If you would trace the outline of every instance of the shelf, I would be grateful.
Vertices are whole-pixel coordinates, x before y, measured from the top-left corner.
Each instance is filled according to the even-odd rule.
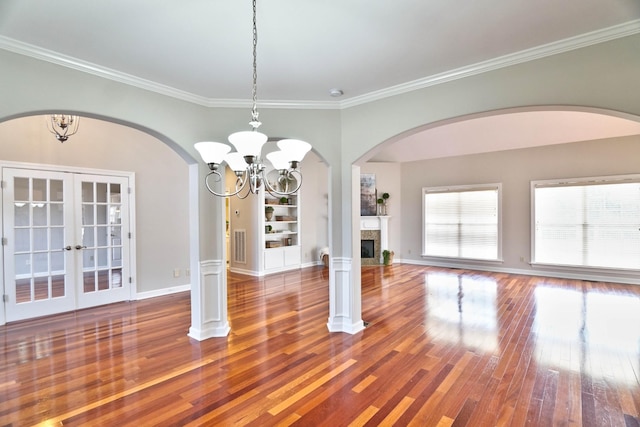
[[[266,251],[278,249],[289,248],[296,248],[300,246],[298,245],[291,245],[289,246],[283,245],[280,246],[271,248],[265,248]]]

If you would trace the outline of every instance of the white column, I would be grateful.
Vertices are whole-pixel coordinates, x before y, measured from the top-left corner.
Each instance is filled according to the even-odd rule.
[[[364,329],[364,323],[361,317],[361,299],[360,286],[354,286],[354,280],[351,262],[350,258],[332,258],[330,266],[330,277],[334,278],[332,287],[330,285],[330,311],[327,326],[330,332],[343,332],[354,334],[359,332]]]
[[[329,316],[327,326],[330,332],[342,332],[354,334],[364,330],[364,323],[361,316],[361,288],[360,257],[331,257],[330,262],[329,283],[330,293]],[[351,187],[344,187],[342,198],[349,203],[342,204],[342,217],[350,220],[341,222],[344,245],[340,248],[345,252],[353,252],[354,248],[360,248],[359,210],[359,198],[353,198],[351,194],[359,194],[360,174],[360,167],[354,166],[351,170]],[[349,174],[344,174],[342,180],[344,182],[349,182]],[[335,218],[330,218],[330,223],[335,223]]]
[[[190,165],[189,171],[190,189],[189,201],[190,211],[190,232],[192,236],[190,249],[191,253],[191,325],[187,335],[199,341],[214,337],[226,337],[230,330],[227,309],[227,286],[225,249],[225,221],[224,200],[212,195],[203,189],[203,180],[199,173],[198,165]],[[201,252],[200,244],[203,240],[203,247]],[[207,217],[214,220],[202,220]],[[200,257],[209,258],[201,261]]]
[[[191,292],[192,296],[192,302],[191,306],[192,314],[192,324],[189,330],[189,336],[200,341],[210,338],[227,336],[230,330],[227,313],[226,263],[218,260],[200,262],[199,275],[200,286],[192,288]]]

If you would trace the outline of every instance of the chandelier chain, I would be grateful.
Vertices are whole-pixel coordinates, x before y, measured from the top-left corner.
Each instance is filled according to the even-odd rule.
[[[273,164],[273,170],[268,170],[262,159],[262,146],[268,141],[268,137],[257,130],[261,123],[258,119],[259,115],[257,108],[257,0],[252,0],[253,18],[253,50],[252,121],[248,123],[254,128],[252,132],[235,132],[229,136],[229,142],[238,150],[229,154],[230,146],[215,142],[202,142],[195,144],[195,148],[199,151],[211,171],[205,178],[205,184],[208,191],[216,196],[223,197],[237,196],[242,200],[250,194],[258,194],[262,188],[273,196],[286,196],[294,194],[298,191],[302,183],[302,175],[297,168],[305,153],[311,149],[311,145],[303,141],[292,139],[280,139],[276,142],[280,150],[269,153],[265,156]],[[225,166],[221,170],[221,165],[225,160],[236,176],[235,191],[216,192],[210,183],[210,179],[220,182],[224,180]]]
[[[259,118],[259,114],[257,110],[257,37],[256,0],[253,0],[252,4],[253,6],[253,72],[252,99],[253,103],[252,112],[252,120],[251,124],[253,127],[255,129],[260,126]]]

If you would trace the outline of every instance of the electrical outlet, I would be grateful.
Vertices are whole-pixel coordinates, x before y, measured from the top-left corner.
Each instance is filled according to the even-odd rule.
[[[520,262],[525,262],[525,257],[524,256],[520,256]]]
[[[186,267],[185,272],[186,277],[190,277],[190,270],[191,269],[187,268]]]
[[[180,270],[179,268],[175,268],[173,274],[174,278],[178,278],[180,275]]]

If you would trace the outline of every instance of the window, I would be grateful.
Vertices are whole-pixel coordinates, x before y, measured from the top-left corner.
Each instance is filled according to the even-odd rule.
[[[571,182],[532,182],[533,202],[533,261],[538,263],[575,266],[632,269],[640,269],[640,176],[627,176],[623,177],[595,178],[575,180]]]
[[[500,221],[500,212],[501,184],[488,184],[480,186],[462,186],[443,188],[423,188],[423,218],[424,222],[423,241],[423,256],[432,256],[499,261],[501,256]]]

